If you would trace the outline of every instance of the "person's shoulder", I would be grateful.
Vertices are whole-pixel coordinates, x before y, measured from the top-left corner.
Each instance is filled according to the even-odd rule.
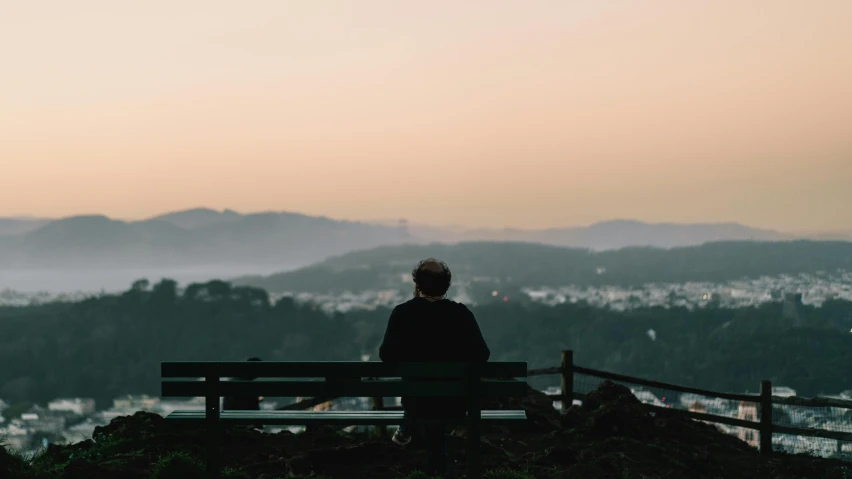
[[[395,312],[404,311],[411,308],[415,305],[416,301],[416,298],[413,298],[398,304],[392,309],[392,312]]]
[[[411,307],[415,306],[424,302],[423,298],[415,297],[413,297],[399,304],[398,307]]]
[[[461,314],[470,315],[472,316],[472,313],[468,306],[464,303],[451,300],[447,300],[452,306],[455,309]]]
[[[453,300],[447,299],[445,300],[447,301],[454,306],[460,308],[464,308],[466,309],[467,307],[465,303]]]

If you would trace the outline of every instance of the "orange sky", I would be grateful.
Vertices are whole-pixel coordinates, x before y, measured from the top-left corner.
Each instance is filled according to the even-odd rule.
[[[0,216],[22,214],[57,216],[98,212],[127,219],[196,206],[252,211],[285,210],[353,219],[398,218],[430,223],[528,227],[565,226],[615,218],[684,222],[733,221],[788,230],[852,229],[852,0],[736,0],[382,1],[255,1],[173,0],[139,2],[31,0],[0,5]]]

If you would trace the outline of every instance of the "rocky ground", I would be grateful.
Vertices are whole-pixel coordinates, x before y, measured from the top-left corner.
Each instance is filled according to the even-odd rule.
[[[582,407],[574,406],[561,415],[551,407],[552,400],[535,391],[520,400],[497,401],[485,408],[525,408],[529,419],[526,425],[511,428],[491,427],[484,430],[482,442],[483,458],[488,479],[579,479],[704,478],[745,479],[760,478],[797,479],[801,478],[852,479],[852,464],[808,456],[777,453],[767,458],[734,437],[720,432],[713,426],[690,420],[649,415],[627,388],[607,382],[589,396]],[[24,461],[0,449],[0,477],[12,479],[83,478],[163,479],[200,477],[204,452],[204,430],[176,426],[156,414],[139,413],[117,419],[95,431],[94,440],[70,446],[53,446],[31,461]],[[422,477],[412,472],[423,465],[423,454],[416,443],[402,449],[386,439],[378,439],[321,428],[296,435],[288,433],[266,434],[244,429],[227,431],[224,451],[225,477],[247,479],[301,477],[400,479]],[[453,477],[465,478],[464,428],[453,430],[447,447],[455,464]]]

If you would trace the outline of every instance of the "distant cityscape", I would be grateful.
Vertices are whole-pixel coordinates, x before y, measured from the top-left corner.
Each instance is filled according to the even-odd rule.
[[[114,418],[142,412],[158,414],[164,417],[177,409],[203,411],[205,407],[205,399],[201,397],[184,400],[171,400],[145,395],[125,395],[114,399],[108,407],[99,409],[92,398],[61,398],[48,402],[46,406],[30,405],[23,409],[10,405],[0,398],[0,444],[26,454],[33,454],[50,443],[63,444],[74,444],[91,438],[97,427],[106,425]],[[340,409],[345,410],[369,410],[372,406],[372,400],[367,398],[342,398],[313,407],[316,410]],[[285,427],[267,427],[263,431],[273,433],[286,429],[294,433],[305,429],[301,426]],[[261,404],[261,409],[268,410],[278,408],[279,402],[266,399]],[[401,404],[399,398],[386,398],[386,406],[397,406]],[[288,404],[299,400],[302,398],[278,398]]]
[[[852,301],[852,272],[840,271],[833,273],[804,274],[793,276],[764,277],[719,283],[699,282],[647,284],[636,288],[625,288],[616,286],[596,287],[565,286],[561,287],[521,288],[523,296],[519,298],[502,290],[500,282],[491,278],[478,278],[470,282],[458,282],[450,299],[474,306],[480,303],[470,293],[471,286],[475,283],[493,284],[493,288],[489,300],[506,302],[523,300],[551,306],[566,303],[586,302],[593,306],[621,311],[647,307],[684,308],[691,310],[712,305],[724,308],[736,308],[749,307],[771,302],[790,301],[803,305],[821,306],[825,301],[834,299]],[[272,293],[269,298],[293,297],[297,302],[314,304],[328,312],[345,312],[355,309],[374,309],[380,307],[389,308],[410,298],[406,289],[334,294],[302,293]]]
[[[593,306],[624,310],[646,307],[655,307],[695,309],[713,304],[725,308],[751,307],[765,303],[782,301],[792,295],[804,305],[820,306],[827,300],[836,299],[852,301],[852,272],[839,271],[791,276],[785,275],[733,281],[721,283],[699,282],[647,284],[637,288],[626,288],[614,286],[594,287],[562,286],[558,287],[520,288],[524,297],[518,298],[501,290],[506,285],[493,278],[480,277],[466,282],[457,281],[451,291],[451,299],[475,306],[480,302],[470,292],[472,286],[492,285],[491,299],[504,302],[526,300],[551,306],[584,301]],[[399,276],[401,288],[359,292],[327,293],[289,292],[269,293],[273,302],[288,296],[302,304],[310,304],[327,312],[342,312],[392,307],[411,298],[407,287],[410,277],[404,274]],[[25,293],[5,289],[0,291],[0,306],[23,306],[43,304],[55,301],[78,301],[91,297],[106,294],[102,292],[71,292],[58,294],[49,292]]]
[[[532,299],[545,304],[553,305],[569,302],[587,301],[591,305],[619,310],[624,310],[641,307],[679,307],[693,309],[715,304],[720,307],[733,308],[751,307],[765,303],[781,301],[793,294],[804,305],[821,306],[826,300],[837,299],[852,301],[852,272],[840,271],[833,273],[804,274],[793,276],[764,277],[719,283],[693,282],[674,284],[649,284],[639,288],[629,289],[616,287],[590,288],[566,287],[556,288],[524,289],[525,293]]]

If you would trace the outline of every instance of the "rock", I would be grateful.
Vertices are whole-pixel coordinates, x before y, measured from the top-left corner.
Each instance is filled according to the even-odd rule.
[[[583,401],[582,408],[588,410],[594,410],[606,404],[613,404],[620,400],[622,405],[632,405],[641,406],[642,403],[637,399],[627,387],[612,382],[606,379],[596,390],[590,392]]]
[[[144,412],[138,412],[129,416],[121,416],[114,418],[107,426],[97,426],[93,431],[92,439],[97,442],[99,439],[107,437],[143,437],[155,435],[165,429],[165,419],[161,416],[156,414]]]
[[[13,471],[17,471],[19,469],[23,469],[24,465],[23,461],[9,453],[3,445],[0,445],[0,477],[5,471],[9,471],[9,477],[14,477],[12,475]]]

